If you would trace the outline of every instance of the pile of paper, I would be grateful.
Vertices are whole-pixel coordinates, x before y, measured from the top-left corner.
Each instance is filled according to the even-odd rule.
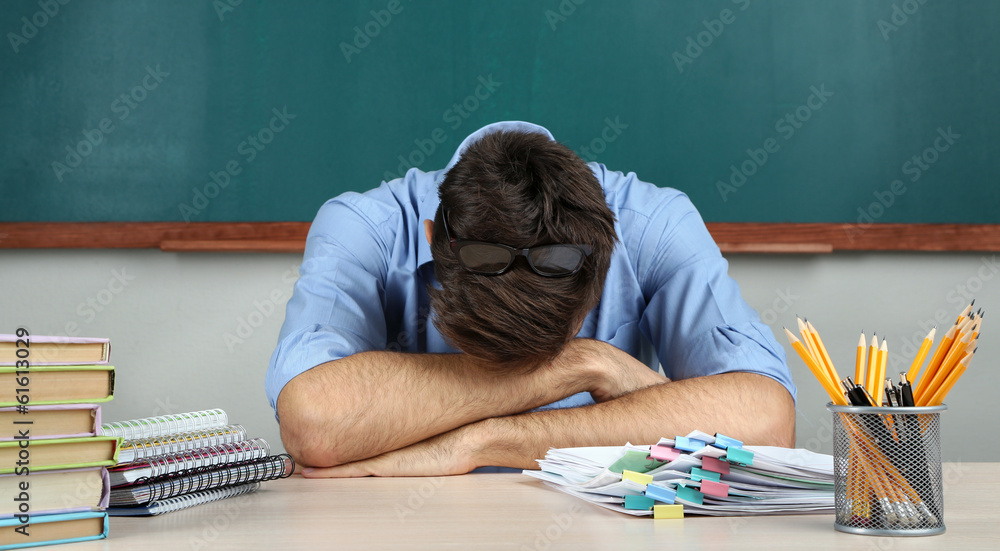
[[[696,430],[685,437],[665,438],[652,446],[596,447],[551,449],[539,463],[540,471],[525,470],[524,474],[537,478],[554,488],[608,509],[639,516],[654,514],[654,508],[664,504],[683,505],[683,513],[720,516],[831,513],[834,509],[833,476],[833,457],[805,450],[763,446],[743,446],[741,442],[718,434],[713,436]]]

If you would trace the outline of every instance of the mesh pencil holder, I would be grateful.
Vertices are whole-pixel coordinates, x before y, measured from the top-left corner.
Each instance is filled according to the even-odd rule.
[[[947,409],[945,405],[929,407],[860,407],[826,405],[833,414],[833,444],[836,516],[834,529],[855,534],[882,536],[922,536],[939,534],[945,532],[940,434],[940,413]]]

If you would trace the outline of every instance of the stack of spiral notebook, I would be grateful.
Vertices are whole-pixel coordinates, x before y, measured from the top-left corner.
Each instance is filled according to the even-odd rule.
[[[119,452],[119,463],[108,470],[111,487],[109,514],[113,516],[144,516],[160,514],[257,491],[261,482],[290,476],[295,464],[288,454],[271,455],[268,443],[263,438],[249,438],[243,426],[230,423],[224,410],[216,409],[103,424],[102,434],[121,437],[124,441]]]

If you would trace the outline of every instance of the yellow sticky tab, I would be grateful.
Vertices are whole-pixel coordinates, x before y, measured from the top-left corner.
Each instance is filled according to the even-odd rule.
[[[622,480],[630,480],[639,484],[646,485],[653,481],[653,476],[629,470],[623,470],[622,475]]]
[[[684,519],[683,505],[679,504],[670,505],[666,504],[657,504],[653,506],[654,519]]]

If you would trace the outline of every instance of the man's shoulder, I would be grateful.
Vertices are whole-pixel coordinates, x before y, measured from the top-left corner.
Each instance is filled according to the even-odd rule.
[[[421,203],[426,200],[429,194],[436,196],[437,185],[434,181],[433,174],[412,170],[403,177],[382,183],[378,187],[362,192],[348,191],[328,200],[321,206],[315,222],[337,222],[347,213],[383,230],[395,230],[405,221],[416,218],[419,214]]]
[[[664,218],[682,217],[697,211],[686,194],[675,188],[659,186],[642,180],[633,172],[625,173],[609,170],[603,164],[589,163],[602,185],[608,205],[620,220],[623,216],[643,218],[648,220]]]

